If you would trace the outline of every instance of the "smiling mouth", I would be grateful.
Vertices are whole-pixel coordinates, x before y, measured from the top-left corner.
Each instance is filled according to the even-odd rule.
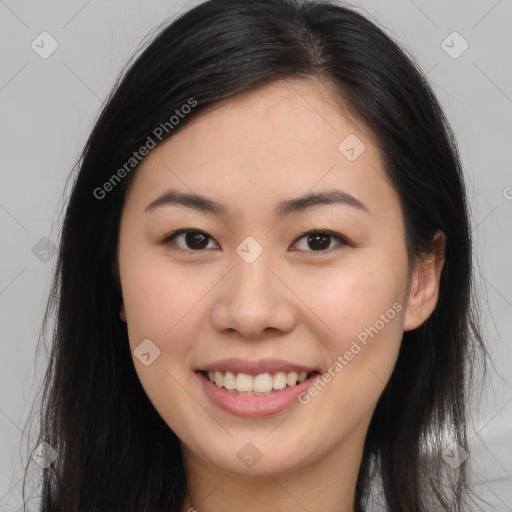
[[[242,373],[216,371],[211,370],[201,372],[204,376],[218,387],[223,388],[231,393],[243,396],[263,396],[272,394],[289,387],[293,387],[307,380],[316,376],[319,372],[286,372],[282,371],[262,373],[263,374],[253,375]]]

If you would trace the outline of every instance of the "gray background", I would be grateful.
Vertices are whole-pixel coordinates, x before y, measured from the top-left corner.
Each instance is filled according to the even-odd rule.
[[[20,481],[30,434],[24,427],[44,370],[44,352],[35,360],[35,350],[55,258],[44,252],[45,237],[57,242],[66,195],[65,182],[101,106],[122,67],[148,33],[167,18],[199,2],[156,1],[59,1],[47,2],[0,0],[1,63],[0,68],[0,233],[1,237],[0,296],[1,339],[0,374],[0,510],[17,510],[21,504]],[[489,502],[485,510],[512,511],[512,380],[511,376],[512,258],[512,136],[512,58],[512,0],[454,0],[450,1],[394,0],[353,2],[408,50],[430,79],[458,139],[472,206],[473,235],[477,246],[477,284],[480,292],[485,339],[494,363],[473,411],[472,450],[476,487]],[[45,60],[30,46],[44,30],[58,42],[58,49]],[[470,46],[457,59],[464,41],[449,35],[456,30]]]

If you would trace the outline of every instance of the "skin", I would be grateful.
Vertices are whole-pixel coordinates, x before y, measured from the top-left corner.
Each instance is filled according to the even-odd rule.
[[[134,365],[144,389],[160,415],[181,440],[190,493],[183,510],[193,506],[200,512],[211,510],[294,511],[353,511],[355,486],[365,438],[372,413],[396,362],[403,332],[418,327],[428,318],[437,303],[442,257],[434,254],[408,265],[403,219],[399,198],[385,174],[379,151],[370,131],[338,105],[332,90],[319,80],[278,80],[223,102],[205,112],[150,153],[141,164],[127,194],[121,220],[118,256],[123,298],[121,316],[127,323],[131,353],[145,339],[150,339],[162,353],[147,367],[134,355]],[[194,370],[210,362],[229,357],[251,359],[280,358],[318,368],[322,374],[349,349],[356,336],[374,323],[397,302],[403,307],[307,405],[296,403],[285,411],[262,418],[242,418],[224,411],[206,397]],[[369,212],[344,204],[321,205],[278,219],[273,212],[278,202],[333,188],[344,190],[366,205]],[[144,212],[147,206],[169,188],[207,196],[230,209],[226,215],[217,215],[180,205],[166,205]],[[201,251],[187,245],[183,235],[165,243],[165,236],[182,227],[204,231],[209,235]],[[327,248],[316,251],[301,234],[313,230],[338,232],[350,241],[346,244],[327,238]],[[337,147],[350,134],[355,134],[367,147],[355,161],[350,161]],[[247,263],[235,250],[248,235],[254,238],[264,251],[253,263]],[[249,441],[261,452],[261,458],[251,469],[242,464],[236,453]]]

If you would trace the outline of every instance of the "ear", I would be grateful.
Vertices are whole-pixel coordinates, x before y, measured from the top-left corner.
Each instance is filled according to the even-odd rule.
[[[404,321],[404,331],[409,331],[418,327],[424,323],[435,309],[439,295],[439,289],[441,273],[444,265],[445,257],[445,237],[443,232],[438,230],[434,235],[433,244],[433,249],[431,253],[418,258],[412,271]]]

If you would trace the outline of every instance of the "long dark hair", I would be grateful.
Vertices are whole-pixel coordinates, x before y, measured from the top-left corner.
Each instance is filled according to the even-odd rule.
[[[410,261],[433,251],[433,234],[440,229],[447,239],[437,308],[422,326],[404,334],[396,367],[378,403],[368,431],[356,491],[356,511],[368,510],[372,470],[378,470],[387,511],[399,512],[466,511],[471,497],[467,462],[452,470],[440,454],[451,441],[468,451],[466,399],[474,357],[483,350],[472,292],[472,255],[467,203],[459,157],[451,130],[426,79],[406,55],[381,29],[356,11],[328,1],[274,0],[212,0],[199,4],[163,28],[129,66],[107,100],[80,157],[65,216],[53,284],[43,326],[54,319],[50,357],[42,391],[39,442],[47,442],[59,456],[42,474],[42,512],[179,511],[187,488],[179,441],[154,408],[138,380],[130,352],[126,327],[119,317],[121,298],[116,263],[120,218],[126,191],[138,167],[130,159],[151,137],[155,144],[167,139],[210,105],[278,78],[320,78],[338,91],[340,99],[375,135],[389,178],[400,196],[406,227],[406,241]],[[177,110],[183,114],[177,123],[170,120]]]

